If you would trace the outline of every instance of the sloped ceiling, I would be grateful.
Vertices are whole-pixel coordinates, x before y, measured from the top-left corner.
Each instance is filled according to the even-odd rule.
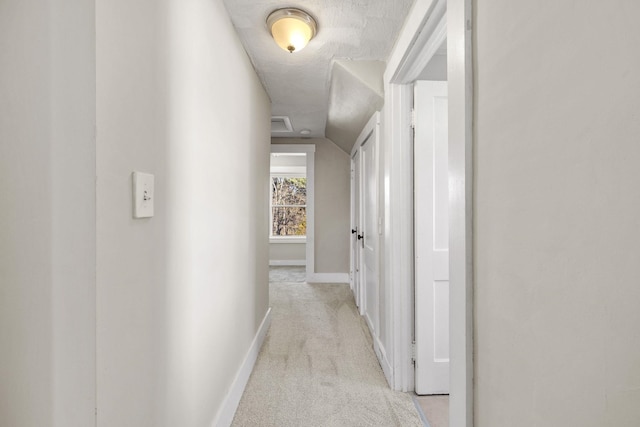
[[[330,93],[328,107],[328,117],[326,127],[326,137],[330,139],[344,151],[350,153],[357,138],[371,116],[382,108],[384,98],[383,75],[386,64],[381,61],[336,61],[333,65],[331,76]]]
[[[351,109],[355,111],[363,103],[361,99],[355,99],[357,105],[349,107],[346,99],[341,98],[339,90],[351,90],[349,81],[361,87],[353,93],[366,93],[366,97],[375,98],[377,90],[372,90],[371,72],[361,72],[371,65],[379,73],[380,62],[386,60],[414,0],[311,0],[307,1],[257,0],[224,0],[231,19],[248,54],[272,102],[272,116],[289,116],[293,128],[291,132],[272,134],[281,137],[300,137],[303,129],[309,129],[308,137],[324,137],[345,138],[342,134],[343,124],[337,122],[341,112]],[[266,25],[266,18],[273,10],[284,7],[298,7],[310,13],[318,21],[318,34],[302,51],[291,54],[279,48],[272,39]],[[335,93],[330,96],[330,87],[335,88]],[[332,82],[332,66],[336,77]],[[340,143],[341,147],[346,150],[346,144]],[[343,63],[351,61],[351,67]],[[336,59],[340,65],[334,66]],[[349,77],[346,72],[356,77]]]

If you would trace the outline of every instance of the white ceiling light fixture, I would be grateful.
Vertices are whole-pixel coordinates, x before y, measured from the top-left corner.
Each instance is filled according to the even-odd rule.
[[[301,51],[317,33],[317,24],[314,18],[306,12],[300,9],[294,8],[283,8],[273,11],[267,18],[267,25],[276,43],[283,49],[291,53]]]

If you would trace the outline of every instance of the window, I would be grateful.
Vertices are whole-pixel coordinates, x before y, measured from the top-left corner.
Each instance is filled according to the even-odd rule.
[[[300,176],[287,176],[283,174],[271,174],[271,237],[302,237],[306,236],[306,230],[307,222],[306,213],[307,191],[306,186],[307,182],[306,177]]]

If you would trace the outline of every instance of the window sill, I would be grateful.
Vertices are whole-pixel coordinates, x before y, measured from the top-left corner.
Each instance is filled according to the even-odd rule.
[[[306,236],[304,237],[270,237],[269,239],[269,243],[282,244],[302,244],[306,243]]]

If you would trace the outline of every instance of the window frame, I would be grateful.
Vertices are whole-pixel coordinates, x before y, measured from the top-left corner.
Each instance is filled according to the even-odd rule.
[[[307,239],[307,235],[301,236],[281,236],[273,235],[273,188],[272,182],[273,178],[305,178],[308,184],[307,174],[299,172],[289,172],[281,170],[279,172],[270,172],[269,193],[269,237],[270,243],[306,243]],[[305,207],[305,218],[308,222],[308,193],[304,205],[275,205],[279,207]]]

